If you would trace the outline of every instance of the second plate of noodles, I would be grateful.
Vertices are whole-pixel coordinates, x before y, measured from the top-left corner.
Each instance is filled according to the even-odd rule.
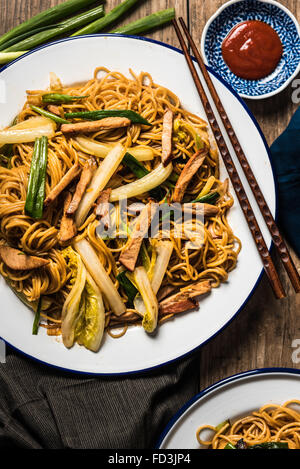
[[[208,327],[206,314],[224,299],[225,306],[231,277],[239,268],[246,232],[245,226],[237,232],[233,226],[240,217],[226,174],[220,163],[217,149],[200,107],[188,105],[193,93],[175,85],[154,65],[161,62],[161,49],[167,52],[170,68],[175,67],[180,55],[159,45],[126,38],[88,38],[92,48],[105,41],[112,55],[106,52],[100,62],[83,56],[86,39],[59,42],[49,46],[46,61],[44,48],[24,58],[2,72],[8,85],[8,108],[14,107],[9,76],[14,67],[24,70],[25,99],[19,96],[16,112],[0,132],[1,159],[0,176],[0,268],[2,276],[32,312],[17,317],[17,322],[25,320],[26,328],[13,334],[7,318],[3,317],[4,339],[39,359],[60,366],[78,370],[97,372],[125,372],[151,367],[177,357],[194,348],[181,336],[178,349],[170,348],[170,341],[180,335],[179,321],[187,332],[195,324],[204,325],[204,341],[234,314],[229,310]],[[83,61],[80,72],[68,69],[60,59],[54,68],[54,52],[61,57],[68,54],[75,58],[75,49]],[[126,42],[137,58],[127,68],[118,60],[112,61],[116,47],[125,47]],[[30,72],[36,60],[45,60],[47,71],[33,81]],[[7,309],[16,309],[17,302],[7,294]],[[255,136],[253,148],[265,146],[249,123]],[[149,54],[148,46],[155,50],[156,62],[148,56],[145,62],[143,54]],[[240,292],[232,303],[233,311],[238,310]],[[53,357],[45,359],[46,351],[56,347]],[[224,88],[225,92],[240,110],[239,102]],[[142,347],[143,357],[137,359],[134,351]],[[121,353],[122,365],[114,363]],[[42,351],[32,351],[42,342]],[[20,335],[28,347],[20,346]],[[196,347],[200,341],[195,337],[192,342]],[[92,75],[86,75],[94,64]]]

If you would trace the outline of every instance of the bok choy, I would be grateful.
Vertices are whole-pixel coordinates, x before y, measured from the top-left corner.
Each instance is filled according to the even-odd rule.
[[[120,144],[118,144],[112,148],[112,149],[95,172],[87,190],[80,203],[76,213],[76,223],[79,228],[82,225],[86,218],[92,206],[98,197],[100,193],[105,187],[108,182],[120,164],[123,158],[125,151],[124,147]]]
[[[150,280],[152,289],[155,295],[156,295],[161,285],[167,269],[173,250],[173,242],[165,240],[160,240],[155,242],[153,248],[156,252],[154,268],[150,271]],[[144,316],[147,310],[142,296],[139,295],[135,297],[134,304],[135,309],[143,316]]]
[[[81,345],[92,351],[97,352],[100,347],[104,332],[105,324],[105,310],[103,302],[102,295],[100,290],[88,272],[87,274],[85,287],[83,294],[81,305],[83,312],[77,324],[75,332],[75,340]]]
[[[62,326],[61,326],[63,342],[66,347],[69,348],[73,346],[75,339],[75,333],[77,325],[84,314],[84,307],[82,299],[82,295],[85,287],[87,272],[79,254],[74,251],[70,246],[62,252],[72,273],[71,281],[72,285],[72,288],[63,306],[62,313]]]
[[[88,271],[97,285],[98,286],[110,305],[113,312],[118,316],[124,313],[126,309],[125,305],[120,296],[117,289],[113,283],[99,259],[95,251],[90,244],[85,238],[81,240],[76,242],[74,246],[76,250],[80,255]]]
[[[143,318],[142,324],[146,332],[151,333],[155,330],[157,326],[158,316],[158,303],[157,298],[153,290],[148,276],[146,271],[144,267],[137,267],[134,271],[133,276],[134,282],[137,287],[145,305],[146,311]]]
[[[99,158],[105,158],[112,149],[116,144],[111,144],[107,143],[99,142],[87,137],[79,136],[74,139],[77,143],[82,151],[91,155],[95,156]],[[134,147],[128,148],[128,151],[139,161],[144,161],[153,160],[154,156],[154,153],[151,147],[141,145]]]
[[[56,124],[51,120],[44,117],[32,117],[20,123],[10,127],[8,129],[0,131],[0,145],[21,143],[25,143],[34,142],[36,139],[44,136],[50,138],[54,137],[56,128]]]
[[[112,190],[110,198],[110,201],[113,202],[120,200],[137,196],[150,191],[155,188],[161,185],[165,181],[166,181],[172,172],[173,167],[171,163],[166,167],[164,167],[163,164],[159,164],[155,169],[145,176],[131,183],[124,185]]]

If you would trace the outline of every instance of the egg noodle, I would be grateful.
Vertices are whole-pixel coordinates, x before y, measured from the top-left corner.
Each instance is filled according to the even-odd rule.
[[[229,444],[235,445],[242,439],[245,444],[251,446],[264,444],[272,442],[288,444],[288,449],[300,449],[300,412],[295,410],[295,406],[300,406],[300,400],[289,400],[282,405],[270,404],[265,405],[250,415],[237,420],[232,423],[227,421],[220,425],[216,428],[210,425],[205,425],[198,428],[196,435],[198,441],[200,445],[212,449],[223,449]],[[202,434],[206,430],[210,430],[215,433],[212,439],[209,440],[203,439]]]
[[[185,194],[189,200],[215,192],[220,195],[215,205],[220,209],[216,215],[206,218],[199,228],[203,233],[203,243],[197,250],[187,248],[188,236],[179,238],[174,235],[175,221],[171,222],[172,227],[169,238],[173,244],[173,252],[161,288],[172,287],[174,291],[200,280],[210,280],[213,288],[228,280],[228,273],[235,268],[241,245],[228,224],[227,215],[234,202],[226,181],[220,181],[218,153],[205,121],[182,108],[178,97],[167,89],[154,83],[152,78],[147,72],[136,75],[130,70],[131,78],[126,78],[123,74],[100,67],[95,70],[94,78],[87,82],[61,88],[60,92],[74,96],[88,96],[85,100],[60,105],[62,113],[99,110],[120,109],[133,110],[149,121],[153,126],[133,124],[126,128],[100,131],[87,136],[94,141],[109,144],[120,143],[127,148],[143,147],[152,149],[153,159],[143,162],[146,169],[151,172],[160,163],[164,111],[169,108],[174,115],[173,152],[173,174],[176,180],[191,157],[197,150],[200,143],[207,145],[209,152],[204,163],[190,183]],[[61,197],[44,210],[43,217],[37,220],[27,215],[24,210],[34,143],[13,144],[13,154],[7,166],[0,166],[0,243],[19,249],[24,253],[48,259],[50,263],[41,269],[20,271],[9,268],[4,262],[0,261],[0,271],[20,297],[35,310],[38,300],[42,297],[42,315],[49,334],[59,334],[62,307],[72,288],[72,272],[64,254],[65,247],[59,244],[58,237],[63,210],[63,205]],[[65,135],[57,129],[54,137],[49,138],[46,189],[46,197],[74,164],[79,163],[82,167],[92,156],[74,136]],[[86,220],[78,229],[77,240],[87,239],[96,252],[100,261],[126,304],[127,298],[117,279],[120,268],[119,256],[126,245],[125,239],[102,239],[97,234],[98,221],[94,212],[90,211]],[[110,328],[124,326],[124,333],[129,324],[141,323],[141,316],[132,308],[127,307],[124,314],[117,316],[113,313],[105,297],[105,326],[113,335],[120,336]],[[121,164],[109,183],[109,187],[116,187],[135,181],[136,177],[127,166]],[[17,124],[37,115],[27,103],[16,119]],[[174,186],[163,183],[161,187],[165,190],[164,202],[171,200]],[[133,198],[130,202],[141,202],[146,204],[149,200],[149,192]],[[171,318],[173,314],[159,316],[159,323]],[[95,165],[99,166],[104,159],[93,156]],[[217,444],[226,438],[223,436],[217,439]],[[255,434],[263,432],[256,427]],[[118,233],[125,229],[118,227]]]

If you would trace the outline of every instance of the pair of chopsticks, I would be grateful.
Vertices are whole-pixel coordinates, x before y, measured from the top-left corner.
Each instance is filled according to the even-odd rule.
[[[279,299],[286,297],[286,294],[275,267],[256,218],[224,138],[209,101],[195,67],[193,60],[190,55],[177,21],[173,19],[173,24],[194,81],[220,152],[245,217],[259,253],[266,273],[276,298]],[[274,245],[278,252],[280,258],[293,286],[296,293],[300,293],[300,277],[291,257],[285,242],[278,228],[251,168],[217,92],[205,66],[204,62],[186,25],[183,18],[179,18],[182,28],[199,66],[211,96],[215,104],[226,131],[247,179],[273,240]]]

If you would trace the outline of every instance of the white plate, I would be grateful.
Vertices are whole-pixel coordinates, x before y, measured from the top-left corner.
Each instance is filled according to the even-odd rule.
[[[106,337],[99,353],[95,354],[77,345],[70,350],[63,346],[60,339],[48,337],[42,327],[38,336],[31,336],[33,312],[22,304],[1,277],[0,282],[0,336],[10,344],[26,354],[45,363],[73,371],[102,374],[117,374],[146,370],[166,363],[181,357],[203,344],[221,330],[240,310],[255,288],[262,271],[262,263],[237,201],[228,219],[235,233],[243,241],[243,248],[239,257],[238,266],[229,276],[229,281],[201,302],[200,311],[188,313],[162,326],[155,337],[151,337],[138,327],[131,327],[122,339]],[[182,54],[172,47],[146,39],[111,35],[99,35],[62,40],[36,50],[3,69],[0,74],[0,126],[8,125],[21,109],[26,99],[25,89],[42,89],[48,86],[49,72],[55,71],[65,84],[91,79],[95,67],[102,66],[128,74],[129,66],[137,73],[143,71],[150,72],[156,82],[169,88],[179,96],[184,107],[189,110],[205,117],[198,95]],[[274,181],[266,144],[256,123],[243,103],[229,87],[213,76],[213,80],[248,158],[273,214],[275,214],[276,199]],[[259,220],[268,245],[270,246],[271,240],[244,176],[242,176],[251,202]],[[222,179],[227,176],[222,164]]]
[[[209,387],[189,402],[178,412],[165,429],[159,440],[158,447],[162,449],[199,449],[199,444],[196,438],[196,429],[203,425],[209,425],[216,426],[228,419],[233,421],[250,414],[265,404],[271,403],[280,405],[289,400],[300,398],[300,370],[276,369],[264,369],[247,372],[225,379]],[[202,439],[206,438],[204,431]]]

